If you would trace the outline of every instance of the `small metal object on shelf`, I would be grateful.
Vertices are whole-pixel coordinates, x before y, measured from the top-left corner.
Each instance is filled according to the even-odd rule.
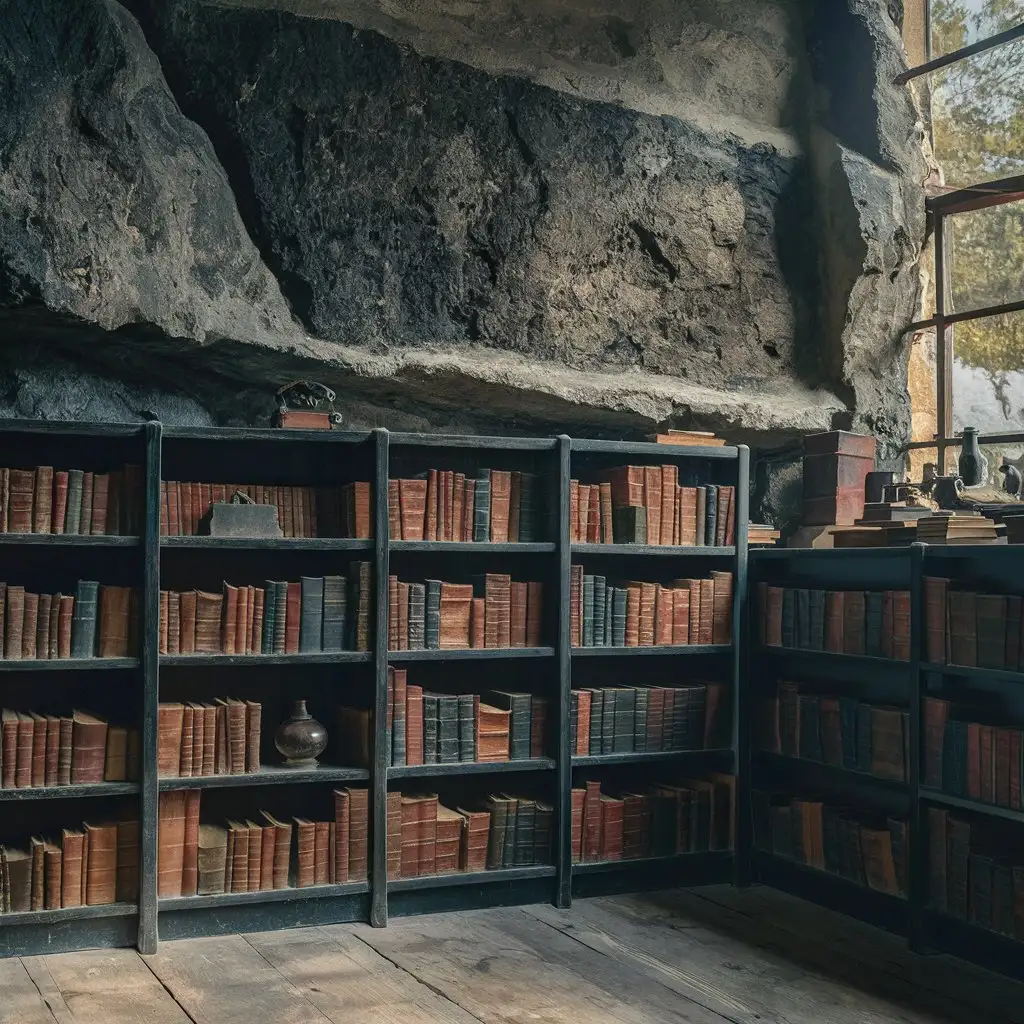
[[[281,387],[276,393],[278,408],[272,419],[272,426],[288,429],[330,430],[339,428],[342,423],[342,415],[334,409],[335,391],[323,384],[308,380],[295,380]]]
[[[282,538],[283,533],[278,522],[276,506],[266,504],[258,504],[249,496],[237,490],[229,503],[214,503],[200,521],[198,531],[202,536],[248,538]]]

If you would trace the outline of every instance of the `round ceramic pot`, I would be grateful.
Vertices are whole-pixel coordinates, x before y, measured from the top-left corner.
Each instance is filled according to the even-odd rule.
[[[327,733],[325,728],[308,713],[305,700],[294,701],[293,714],[280,725],[275,734],[275,745],[280,754],[285,758],[285,767],[306,768],[316,767],[318,757],[327,746]]]

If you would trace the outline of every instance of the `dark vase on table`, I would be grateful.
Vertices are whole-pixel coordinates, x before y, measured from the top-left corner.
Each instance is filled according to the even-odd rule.
[[[971,487],[979,485],[987,480],[987,460],[980,450],[978,429],[974,427],[965,427],[963,431],[962,444],[958,464],[959,474],[965,486]]]
[[[315,768],[318,764],[317,758],[327,746],[327,733],[325,728],[308,713],[305,700],[294,701],[293,714],[280,725],[275,735],[275,745],[280,754],[285,758],[285,768]]]

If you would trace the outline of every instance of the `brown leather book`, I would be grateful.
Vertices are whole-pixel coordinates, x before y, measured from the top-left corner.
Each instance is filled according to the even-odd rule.
[[[491,498],[490,513],[490,541],[497,543],[506,543],[509,539],[509,526],[511,487],[511,472],[502,470],[491,470],[490,477]]]
[[[33,722],[32,737],[31,766],[31,786],[36,787],[45,786],[45,768],[47,725],[45,717],[33,712],[28,713]]]
[[[277,828],[272,825],[264,825],[261,830],[261,837],[260,842],[261,856],[259,872],[259,889],[265,891],[274,889],[273,877],[277,838]],[[254,828],[260,828],[250,823],[250,836]]]
[[[543,601],[543,583],[531,580],[527,585],[526,647],[542,647]]]
[[[19,717],[17,712],[4,708],[0,713],[0,787],[7,789],[16,788],[16,771],[19,742],[18,738],[19,730]]]
[[[169,615],[170,595],[170,591],[160,591],[159,598],[159,620],[158,653],[162,655],[170,653],[169,632]]]
[[[977,638],[976,595],[970,592],[950,591],[948,596],[950,649],[949,660],[952,664],[966,666],[977,666]]]
[[[456,811],[438,804],[436,809],[435,844],[435,873],[440,874],[458,871],[460,867],[460,852],[465,822],[463,816]]]
[[[191,774],[194,778],[202,775],[203,755],[205,740],[205,710],[202,704],[195,702],[189,702],[187,706],[192,712]]]
[[[467,479],[465,483],[464,491],[463,506],[464,512],[462,529],[463,533],[463,537],[465,541],[472,541],[474,529],[475,492],[476,484],[475,480]]]
[[[9,469],[8,474],[8,504],[7,533],[32,533],[33,523],[33,506],[35,490],[35,470]]]
[[[247,586],[239,587],[235,639],[237,654],[248,655],[252,654],[251,643],[252,621],[253,615],[252,602],[254,598],[254,588]]]
[[[396,650],[408,650],[409,584],[398,580],[397,611]]]
[[[642,582],[635,585],[640,587],[640,602],[638,628],[638,647],[654,646],[657,585],[649,582]],[[628,628],[628,604],[627,606],[627,630]]]
[[[14,712],[17,716],[17,731],[15,777],[15,788],[30,788],[32,784],[33,756],[35,722],[31,715],[19,712]]]
[[[943,776],[944,740],[951,706],[948,700],[926,697],[924,701],[924,755],[921,784],[926,787],[938,790],[942,788]]]
[[[392,535],[394,539],[411,540],[425,540],[424,531],[426,516],[428,481],[416,479],[395,480],[398,502],[398,531]],[[391,489],[389,484],[389,516],[390,510]],[[436,534],[436,511],[435,513],[435,536]]]
[[[591,498],[592,485],[579,483],[576,509],[577,521],[575,527],[575,532],[579,543],[587,543],[590,532]]]
[[[623,800],[602,794],[599,799],[600,815],[600,846],[599,859],[605,861],[622,860],[623,847],[624,805]]]
[[[108,726],[107,733],[103,780],[107,782],[122,782],[127,780],[127,741],[128,731],[125,727]],[[59,720],[57,724],[59,731]],[[56,761],[54,767],[56,772]]]
[[[115,898],[117,902],[134,902],[138,899],[139,889],[139,823],[137,819],[127,816],[134,813],[134,808],[125,808],[125,814],[117,824],[117,857]]]
[[[464,649],[470,647],[470,624],[473,595],[473,586],[469,584],[464,585],[442,582],[440,598],[440,617],[439,648],[444,649]]]
[[[49,638],[51,608],[54,595],[40,594],[38,602],[35,651],[38,660],[48,660],[49,656],[50,636]]]
[[[200,591],[196,591],[196,614],[195,653],[222,653],[221,634],[221,621],[224,598],[222,594]]]
[[[175,591],[171,591],[166,593],[166,654],[180,654],[180,630],[181,594]],[[164,639],[164,623],[162,620],[161,631],[161,643]],[[163,614],[164,595],[161,594],[161,613]]]
[[[871,707],[871,770],[874,775],[896,781],[905,781],[905,739],[903,729],[903,713],[900,708]]]
[[[59,656],[59,626],[61,594],[53,594],[51,598],[49,608],[49,619],[46,632],[47,644],[47,649],[45,657],[49,660],[56,660]]]
[[[61,833],[61,906],[66,908],[81,906],[82,875],[85,835],[81,831],[64,828]]]
[[[88,857],[86,876],[86,904],[90,906],[111,904],[116,901],[117,879],[118,823],[105,823],[96,825],[84,824]],[[67,853],[67,844],[65,839],[65,860]]]
[[[7,660],[21,660],[22,656],[25,603],[25,590],[22,586],[7,585],[6,592],[5,636],[4,654]]]
[[[698,644],[711,644],[714,638],[715,608],[715,579],[702,579],[698,581],[701,595],[700,617],[698,627]]]
[[[476,762],[504,762],[509,761],[510,712],[481,702],[475,702],[476,734]]]
[[[21,656],[23,660],[36,660],[36,655],[38,620],[38,605],[39,595],[31,592],[25,592],[24,597]]]
[[[547,736],[548,699],[534,696],[531,701],[530,740],[530,758],[539,758],[544,756]]]
[[[158,761],[158,777],[178,777],[181,765],[181,753],[184,724],[184,705],[180,703],[159,703],[158,708],[158,741],[157,745]]]
[[[315,884],[315,823],[306,819],[297,817],[294,819],[297,838],[297,860],[296,887],[308,887]]]
[[[659,466],[647,466],[643,468],[644,484],[644,504],[647,510],[647,544],[656,544],[660,543],[661,523],[661,471]]]
[[[225,880],[227,845],[227,829],[216,825],[203,824],[199,826],[198,843],[198,856],[197,895],[208,895],[225,892]],[[273,842],[267,845],[272,850]]]
[[[45,901],[45,856],[44,851],[45,845],[43,839],[36,837],[32,837],[29,842],[29,846],[31,861],[31,885],[30,910],[34,911],[43,909]]]
[[[104,774],[108,725],[105,721],[87,713],[75,710],[73,714],[73,745],[71,769],[71,784],[97,783],[104,781]]]
[[[486,611],[484,598],[478,598],[474,597],[471,602],[470,611],[470,631],[469,644],[472,649],[484,649],[486,637],[485,630]]]
[[[249,827],[240,821],[228,820],[229,846],[231,857],[231,892],[249,892]]]
[[[372,767],[373,719],[371,710],[344,706],[339,706],[336,710],[338,748],[343,752],[344,763],[360,767]]]
[[[598,484],[594,484],[589,488],[587,518],[587,527],[586,540],[590,543],[600,543],[601,531],[600,489]]]
[[[243,702],[229,698],[227,699],[218,699],[217,704],[225,709],[227,733],[226,739],[227,773],[232,774],[246,774],[246,738],[247,734],[246,719],[246,706]]]
[[[627,586],[625,637],[625,646],[630,647],[639,646],[642,595],[641,585],[632,583]]]
[[[301,615],[301,584],[297,582],[287,582],[285,633],[285,653],[292,654],[299,652]]]
[[[82,478],[82,491],[80,509],[79,527],[78,534],[83,535],[91,535],[94,482],[94,472],[84,471]]]
[[[186,821],[186,790],[159,793],[158,850],[158,896],[162,898],[181,897],[182,891]]]
[[[582,612],[583,566],[574,564],[571,568],[570,589],[570,645],[574,647],[582,646],[583,629],[582,622]]]
[[[335,833],[333,874],[336,883],[346,883],[349,879],[350,837],[350,799],[348,790],[334,790],[335,816],[334,827]]]
[[[53,473],[53,502],[51,522],[49,531],[55,535],[65,533],[65,524],[67,505],[69,475],[67,471],[58,471]]]
[[[397,575],[391,574],[388,578],[388,650],[394,651],[399,649],[399,581]]]
[[[949,582],[948,578],[924,577],[923,581],[926,643],[926,657],[929,664],[945,664],[947,659],[947,597]]]
[[[844,624],[843,629],[844,653],[849,654],[863,655],[865,651],[865,606],[864,591],[844,591]]]
[[[182,861],[182,896],[195,895],[197,890],[198,840],[200,800],[200,790],[187,790],[185,804],[185,824]]]
[[[590,716],[592,697],[591,691],[586,689],[575,690],[577,696],[578,717],[575,755],[586,756],[590,751]]]
[[[412,795],[401,794],[401,846],[400,871],[401,877],[414,877],[418,874],[419,864],[419,852],[420,822],[425,813],[430,798]]]
[[[842,735],[839,699],[834,696],[821,696],[818,701],[819,725],[821,738],[822,752],[825,763],[838,767],[843,767]]]
[[[980,799],[986,803],[994,803],[994,773],[995,769],[994,754],[994,731],[992,726],[983,724],[980,729]]]
[[[225,582],[223,586],[224,591],[223,620],[222,627],[221,648],[225,654],[233,655],[238,653],[236,635],[238,614],[239,588]]]
[[[422,765],[424,761],[423,698],[423,692],[422,687],[407,684],[406,714],[406,765]]]
[[[672,645],[674,641],[674,621],[675,617],[674,600],[675,591],[671,588],[658,584],[656,588],[655,603],[655,627],[654,642],[655,646]]]
[[[197,596],[195,591],[186,591],[179,594],[179,627],[178,650],[180,654],[191,654],[195,652],[196,646],[196,628]]]
[[[572,788],[571,793],[571,857],[573,864],[582,861],[583,841],[584,807],[586,794],[586,790],[581,788]]]
[[[911,644],[910,631],[911,601],[909,591],[891,591],[892,627],[892,648],[891,655],[895,660],[909,661]],[[998,634],[994,652],[994,658],[1001,668],[1004,651],[1005,639],[1005,602],[1000,601],[1002,613],[998,621]]]
[[[195,712],[191,704],[184,704],[182,712],[182,726],[181,739],[179,747],[179,765],[178,776],[187,778],[193,776],[193,766],[192,761],[194,737],[194,726]]]
[[[673,596],[672,601],[673,606],[672,623],[672,645],[685,645],[690,643],[690,606],[691,596],[689,588],[673,587],[672,592]]]
[[[825,597],[825,650],[834,653],[843,653],[844,645],[844,593],[840,591],[827,591]],[[781,634],[781,603],[779,628]]]
[[[265,811],[261,811],[263,818],[275,828],[275,835],[273,869],[273,889],[289,888],[290,860],[290,854],[292,843],[292,825],[278,820]]]
[[[317,821],[314,826],[314,885],[329,885],[330,875],[329,850],[331,823]]]
[[[45,752],[44,757],[44,786],[57,786],[59,777],[60,719],[55,716],[47,715],[43,727]]]
[[[509,648],[511,636],[510,596],[511,578],[508,574],[488,573],[482,576],[478,582],[477,597],[482,593],[485,601],[485,648]]]
[[[712,643],[725,645],[730,643],[732,638],[733,583],[733,576],[731,572],[713,570],[710,574],[711,578],[712,608]],[[706,585],[702,580],[702,587]]]
[[[263,845],[264,829],[250,820],[246,820],[243,827],[248,830],[247,891],[251,892],[258,891],[262,888]]]
[[[574,544],[584,542],[579,530],[580,516],[581,485],[578,479],[571,479],[569,489],[569,521],[570,543]]]
[[[860,825],[860,843],[866,880],[869,888],[894,895],[899,895],[892,852],[891,836],[888,830],[883,828],[872,828]]]
[[[469,872],[481,871],[486,869],[487,854],[490,826],[490,813],[486,811],[469,810],[458,807],[458,812],[464,820],[462,845],[460,851],[460,869]]]
[[[676,531],[676,494],[678,486],[678,467],[673,464],[664,464],[659,467],[661,476],[660,486],[661,492],[660,526],[658,543],[662,545],[671,545],[677,543],[675,539]]]
[[[997,727],[993,729],[994,764],[993,793],[994,803],[1005,808],[1011,807],[1010,800],[1010,737],[1013,730],[1003,727]]]
[[[401,792],[392,791],[387,793],[387,874],[390,879],[401,877],[402,836],[401,831],[402,820]]]
[[[0,878],[3,888],[3,898],[0,902],[3,913],[21,913],[30,911],[32,899],[32,855],[28,852],[9,847],[0,846]]]
[[[528,598],[528,584],[524,582],[514,582],[510,582],[510,617],[511,621],[510,636],[510,646],[514,648],[523,648],[527,646],[526,637]]]
[[[48,910],[62,908],[62,852],[60,846],[45,840],[43,850],[45,881],[44,885],[45,895],[43,907]],[[80,902],[80,887],[73,893],[72,898]]]
[[[369,806],[367,789],[350,788],[348,789],[349,797],[349,878],[354,881],[366,879],[368,872],[368,836],[369,832],[368,815]]]
[[[91,503],[90,528],[88,532],[94,535],[104,535],[107,531],[107,517],[109,498],[109,474],[94,473],[93,478],[93,486]],[[83,516],[86,507],[83,499]]]
[[[245,745],[245,771],[249,773],[259,772],[260,768],[261,725],[262,707],[260,703],[252,701],[245,701],[246,740]]]
[[[203,708],[203,716],[204,720],[203,733],[202,768],[200,773],[204,776],[211,776],[218,770],[217,763],[218,708],[215,704],[204,703]]]
[[[71,635],[74,604],[74,596],[59,595],[59,604],[57,639],[58,649],[57,654],[59,658],[64,659],[71,658]]]
[[[582,859],[586,862],[600,860],[601,842],[601,800],[600,783],[596,781],[587,781],[585,793],[583,813],[583,842]]]

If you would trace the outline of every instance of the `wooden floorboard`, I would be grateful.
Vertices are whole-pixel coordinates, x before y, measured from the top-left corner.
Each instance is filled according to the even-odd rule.
[[[16,958],[0,960],[0,1024],[53,1024],[57,1019],[48,1006],[43,994],[37,986],[22,961]]]

